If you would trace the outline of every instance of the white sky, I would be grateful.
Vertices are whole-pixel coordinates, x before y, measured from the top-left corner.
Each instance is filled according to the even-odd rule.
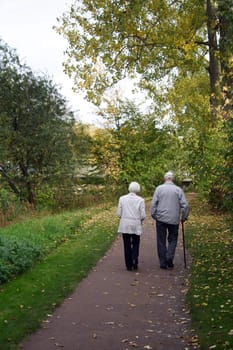
[[[51,28],[58,23],[56,17],[61,17],[64,12],[68,10],[73,0],[0,0],[0,36],[3,41],[16,50],[20,58],[36,73],[44,73],[50,76],[55,84],[61,86],[61,94],[66,97],[72,110],[77,112],[79,119],[86,123],[98,123],[98,117],[94,114],[95,109],[78,94],[72,92],[72,81],[63,72],[62,62],[66,60],[63,52],[66,50],[67,42]]]

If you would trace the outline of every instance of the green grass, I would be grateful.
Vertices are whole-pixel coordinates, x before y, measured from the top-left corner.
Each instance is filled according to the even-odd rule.
[[[74,289],[107,250],[115,237],[118,220],[114,208],[99,208],[69,213],[30,221],[23,223],[25,229],[19,230],[19,226],[11,226],[9,235],[28,235],[38,242],[42,242],[45,250],[50,246],[48,255],[30,270],[8,283],[0,286],[0,350],[17,350],[21,340],[28,334],[33,332]],[[190,199],[191,213],[190,218],[186,224],[186,239],[192,259],[190,286],[187,296],[187,301],[191,312],[193,327],[197,333],[202,350],[212,349],[221,350],[233,350],[233,259],[233,236],[227,216],[211,211],[205,203],[195,197]],[[69,229],[72,234],[66,235]],[[45,237],[49,240],[45,244]]]
[[[230,223],[229,218],[225,215],[211,211],[204,202],[200,204],[198,198],[194,198],[191,202],[191,214],[186,226],[186,234],[188,246],[192,257],[192,263],[190,284],[190,288],[187,296],[187,300],[190,307],[193,325],[198,335],[201,347],[201,349],[214,349],[218,350],[227,349],[233,349],[233,233],[230,229]]]
[[[28,219],[24,221],[1,228],[0,241],[0,284],[7,282],[16,276],[34,266],[35,262],[41,259],[62,243],[73,236],[82,223],[88,216],[87,210],[81,210],[78,212],[65,212],[59,215],[47,216],[40,218]]]
[[[17,349],[21,341],[26,335],[31,333],[38,328],[42,321],[48,318],[48,315],[74,290],[77,285],[88,273],[91,269],[110,246],[116,235],[117,221],[115,208],[89,210],[87,214],[88,219],[83,222],[75,234],[68,238],[48,255],[44,260],[36,264],[33,269],[23,274],[14,280],[0,287],[0,349],[7,350],[13,350]],[[73,216],[73,212],[69,215]],[[40,224],[40,220],[36,222]]]

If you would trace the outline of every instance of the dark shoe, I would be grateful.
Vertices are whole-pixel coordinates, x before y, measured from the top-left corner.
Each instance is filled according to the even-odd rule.
[[[168,260],[167,263],[167,267],[170,268],[174,268],[174,264],[173,264],[172,260]]]
[[[138,265],[137,264],[133,264],[133,270],[138,270]]]
[[[132,271],[132,267],[127,267],[128,272],[129,271]]]
[[[160,268],[163,269],[167,269],[167,266],[165,265],[160,265]]]

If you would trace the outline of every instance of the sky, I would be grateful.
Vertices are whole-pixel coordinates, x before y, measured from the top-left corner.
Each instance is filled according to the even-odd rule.
[[[45,74],[49,76],[55,84],[61,87],[60,91],[64,97],[68,100],[68,104],[82,122],[89,123],[98,124],[98,118],[95,113],[95,107],[83,99],[81,95],[72,91],[72,81],[68,76],[64,74],[62,64],[65,60],[64,52],[67,46],[67,41],[61,35],[57,34],[52,27],[57,24],[57,18],[62,16],[62,14],[68,10],[73,0],[0,0],[0,37],[6,44],[15,49],[20,59],[30,67],[34,73]]]

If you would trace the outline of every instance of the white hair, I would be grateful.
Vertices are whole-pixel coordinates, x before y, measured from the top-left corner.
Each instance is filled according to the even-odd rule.
[[[128,188],[129,192],[134,193],[139,193],[140,191],[140,187],[139,183],[135,182],[131,182]]]
[[[167,180],[173,180],[174,179],[174,175],[173,172],[169,171],[166,173],[165,172],[164,179]]]

